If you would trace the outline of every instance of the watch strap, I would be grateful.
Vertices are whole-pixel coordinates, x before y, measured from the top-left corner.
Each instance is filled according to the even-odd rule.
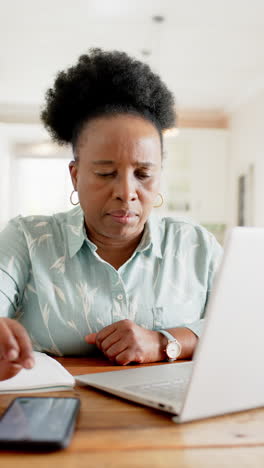
[[[168,340],[169,341],[177,341],[175,337],[171,334],[165,330],[157,330],[157,331],[165,336]]]

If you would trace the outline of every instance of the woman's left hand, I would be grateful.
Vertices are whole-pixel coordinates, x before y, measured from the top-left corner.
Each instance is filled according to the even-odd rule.
[[[86,342],[90,344],[94,344],[103,352],[106,357],[120,365],[126,365],[132,362],[145,363],[161,361],[164,357],[162,346],[164,338],[159,332],[145,329],[130,320],[126,319],[114,323],[104,328],[97,333],[88,334],[85,338]]]

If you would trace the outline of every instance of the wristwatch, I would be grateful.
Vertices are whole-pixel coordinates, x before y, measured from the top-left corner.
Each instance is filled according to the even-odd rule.
[[[182,348],[181,345],[177,339],[172,335],[168,332],[164,330],[156,330],[165,336],[168,340],[168,342],[164,351],[165,352],[167,356],[167,361],[172,362],[176,361],[179,356],[180,356]]]

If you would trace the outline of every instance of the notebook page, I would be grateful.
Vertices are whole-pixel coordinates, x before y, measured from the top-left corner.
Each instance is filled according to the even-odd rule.
[[[65,390],[73,387],[75,383],[73,376],[59,363],[57,361],[46,354],[34,351],[35,365],[32,369],[23,369],[15,376],[10,379],[4,381],[0,381],[0,393],[16,393],[26,391],[42,391],[46,389],[46,391],[57,390]]]

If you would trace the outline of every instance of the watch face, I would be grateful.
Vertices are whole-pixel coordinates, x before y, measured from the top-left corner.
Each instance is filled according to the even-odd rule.
[[[166,348],[167,355],[169,359],[175,359],[179,356],[180,352],[180,347],[178,343],[176,342],[169,342]]]

